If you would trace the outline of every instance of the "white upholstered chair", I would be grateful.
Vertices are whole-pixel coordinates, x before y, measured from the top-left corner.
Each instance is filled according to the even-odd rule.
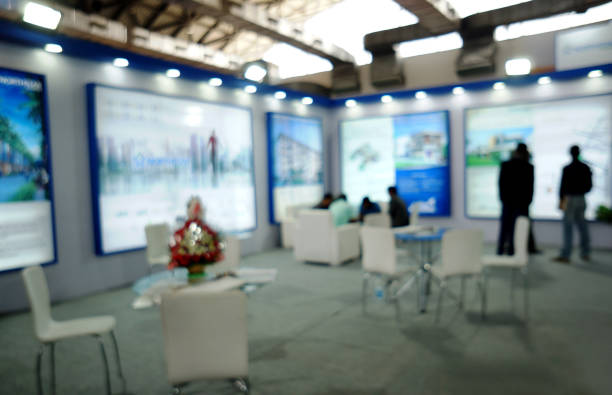
[[[528,288],[528,270],[529,256],[528,252],[529,220],[527,216],[519,216],[516,220],[514,228],[513,240],[514,246],[514,255],[489,255],[482,257],[484,284],[484,297],[483,302],[484,306],[483,310],[486,314],[486,292],[488,283],[487,279],[489,270],[493,267],[511,269],[511,302],[513,297],[515,274],[519,270],[523,276],[524,282],[524,307],[525,317],[528,318],[528,307],[529,303]]]
[[[481,230],[458,229],[446,231],[442,237],[440,259],[440,265],[432,265],[431,273],[435,279],[439,281],[440,287],[438,305],[436,313],[436,321],[438,321],[440,316],[443,296],[447,290],[447,281],[452,278],[461,278],[461,293],[459,297],[459,307],[463,307],[465,288],[465,281],[467,277],[477,277],[479,289],[482,292],[480,277],[482,269],[482,262],[483,234]]]
[[[313,203],[309,205],[302,204],[287,206],[285,210],[285,217],[280,221],[281,239],[281,244],[283,248],[291,248],[294,244],[293,240],[297,219],[301,211],[306,210],[310,208],[317,203]]]
[[[168,380],[174,387],[176,393],[180,393],[180,389],[183,385],[197,380],[224,379],[236,380],[234,384],[244,391],[248,393],[248,349],[247,326],[247,297],[242,291],[207,292],[203,286],[201,289],[186,289],[162,294],[161,315]]]
[[[332,216],[329,210],[317,209],[311,209],[300,212],[296,226],[294,236],[294,255],[296,260],[324,263],[332,265],[338,265],[343,262],[357,258],[360,254],[359,239],[359,225],[355,224],[348,224],[337,227],[334,226]]]
[[[365,313],[369,280],[373,278],[379,278],[385,283],[384,294],[387,301],[392,301],[396,304],[396,308],[399,313],[399,300],[396,296],[391,294],[391,288],[393,284],[399,285],[399,281],[405,276],[409,274],[416,274],[418,268],[405,265],[399,265],[394,233],[390,228],[367,226],[363,226],[360,230],[362,253],[363,281],[362,284],[362,308]]]
[[[388,213],[382,212],[380,213],[373,213],[365,215],[363,220],[365,226],[376,227],[391,228],[391,219]]]
[[[171,234],[169,226],[167,223],[158,223],[154,224],[149,224],[145,226],[146,248],[146,253],[147,261],[149,264],[149,270],[151,273],[153,265],[164,265],[165,268],[170,261],[170,252],[169,245]]]
[[[116,322],[114,316],[98,316],[61,321],[57,321],[52,318],[48,287],[44,271],[40,266],[32,266],[23,270],[22,274],[32,313],[35,336],[42,343],[37,355],[36,364],[37,390],[39,394],[43,394],[41,370],[42,366],[42,356],[46,348],[49,348],[51,363],[51,392],[55,395],[55,343],[58,341],[81,336],[93,336],[98,340],[100,347],[105,370],[105,385],[107,394],[111,394],[111,384],[109,366],[104,344],[101,336],[108,333],[113,341],[119,376],[121,380],[124,394],[126,385],[121,366],[118,347],[114,332]]]
[[[236,271],[238,268],[240,263],[241,253],[240,242],[239,238],[233,235],[226,236],[224,241],[225,245],[225,248],[223,252],[224,258],[223,260],[219,262],[209,266],[206,269],[207,272],[217,275],[222,273]]]

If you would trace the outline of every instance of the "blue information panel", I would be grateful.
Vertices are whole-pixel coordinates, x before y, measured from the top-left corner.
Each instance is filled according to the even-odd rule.
[[[269,169],[270,203],[270,223],[276,223],[283,220],[286,214],[286,207],[294,205],[314,205],[322,198],[324,185],[323,175],[322,134],[322,125],[320,120],[316,118],[308,118],[285,114],[268,113]]]
[[[342,155],[342,189],[352,204],[359,205],[364,196],[368,196],[371,200],[382,201],[388,200],[387,187],[396,185],[400,195],[408,205],[419,201],[419,210],[422,215],[437,216],[450,216],[449,135],[448,111],[435,112],[342,121],[340,128]]]
[[[31,265],[54,262],[56,258],[53,219],[53,205],[49,135],[44,76],[6,69],[0,69],[0,271],[15,269]]]

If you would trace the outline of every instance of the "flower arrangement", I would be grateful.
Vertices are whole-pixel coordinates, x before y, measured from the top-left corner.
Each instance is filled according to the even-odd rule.
[[[188,205],[188,214],[189,218],[182,227],[175,232],[170,246],[171,254],[171,260],[169,264],[169,268],[184,267],[189,271],[189,279],[196,281],[205,276],[205,266],[219,261],[223,259],[222,243],[219,234],[206,225],[202,219],[202,215],[201,204],[198,198],[192,198]]]

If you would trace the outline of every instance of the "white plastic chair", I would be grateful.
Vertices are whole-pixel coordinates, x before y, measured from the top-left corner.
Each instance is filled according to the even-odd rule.
[[[459,297],[459,308],[463,307],[465,288],[465,278],[470,277],[477,276],[480,291],[483,292],[480,279],[482,268],[481,262],[483,243],[483,233],[479,230],[457,229],[446,231],[442,237],[440,265],[433,265],[431,268],[431,275],[440,282],[440,291],[436,316],[436,321],[439,321],[441,310],[443,297],[447,289],[447,282],[450,278],[457,277],[461,278],[461,293]]]
[[[55,342],[80,336],[90,335],[95,337],[99,342],[105,369],[105,379],[106,393],[111,395],[111,385],[108,361],[103,341],[101,335],[109,333],[114,346],[119,376],[122,382],[123,392],[125,394],[126,385],[121,366],[118,347],[114,332],[116,322],[114,316],[99,316],[61,321],[56,321],[52,318],[49,294],[47,283],[43,269],[39,266],[32,266],[23,270],[22,275],[32,311],[35,335],[42,344],[37,355],[36,364],[37,388],[39,394],[43,394],[41,372],[42,358],[45,348],[49,346],[51,363],[51,392],[55,395],[55,365],[54,350]]]
[[[225,248],[223,252],[224,258],[223,260],[207,267],[205,271],[216,275],[228,272],[232,272],[237,270],[239,266],[241,257],[241,250],[239,238],[233,235],[227,235],[224,240]]]
[[[528,295],[528,265],[529,261],[528,246],[529,229],[530,223],[528,217],[521,216],[516,219],[513,236],[514,250],[514,255],[510,256],[506,255],[488,255],[482,257],[484,280],[484,285],[483,314],[486,313],[486,293],[488,282],[488,273],[490,269],[494,267],[501,268],[506,268],[511,270],[511,302],[513,302],[515,273],[519,270],[523,276],[524,282],[524,303],[525,317],[528,317],[529,298]]]
[[[391,219],[389,214],[381,212],[382,213],[376,213],[368,214],[364,216],[364,226],[376,227],[389,228],[391,227]]]
[[[332,216],[329,210],[315,209],[311,209],[302,211],[299,216],[294,236],[294,255],[296,260],[325,263],[332,265],[338,265],[343,262],[359,257],[360,253],[359,240],[359,225],[355,224],[348,224],[337,227],[333,224]]]
[[[146,248],[146,253],[147,261],[149,264],[149,270],[151,273],[153,265],[162,265],[167,266],[170,261],[170,251],[169,247],[170,237],[170,229],[168,223],[159,223],[155,224],[149,224],[145,226]]]
[[[362,295],[362,308],[365,313],[366,306],[368,283],[371,278],[376,277],[382,279],[385,285],[384,292],[388,301],[393,301],[396,305],[396,312],[399,313],[399,298],[391,294],[391,288],[393,284],[398,284],[401,279],[408,274],[417,272],[417,268],[412,268],[408,266],[402,266],[398,265],[397,252],[395,241],[395,236],[391,228],[363,226],[360,230],[362,249],[362,262],[363,272]]]
[[[176,393],[180,393],[181,387],[187,383],[198,380],[219,379],[231,379],[238,388],[245,392],[249,390],[248,373],[247,301],[246,295],[240,291],[207,292],[204,288],[200,289],[196,287],[162,294],[161,311],[162,326],[168,378]]]

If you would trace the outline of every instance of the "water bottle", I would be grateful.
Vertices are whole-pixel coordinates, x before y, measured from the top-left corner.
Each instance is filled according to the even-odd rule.
[[[377,284],[374,291],[375,295],[378,300],[383,300],[384,298],[384,288],[379,284]]]

